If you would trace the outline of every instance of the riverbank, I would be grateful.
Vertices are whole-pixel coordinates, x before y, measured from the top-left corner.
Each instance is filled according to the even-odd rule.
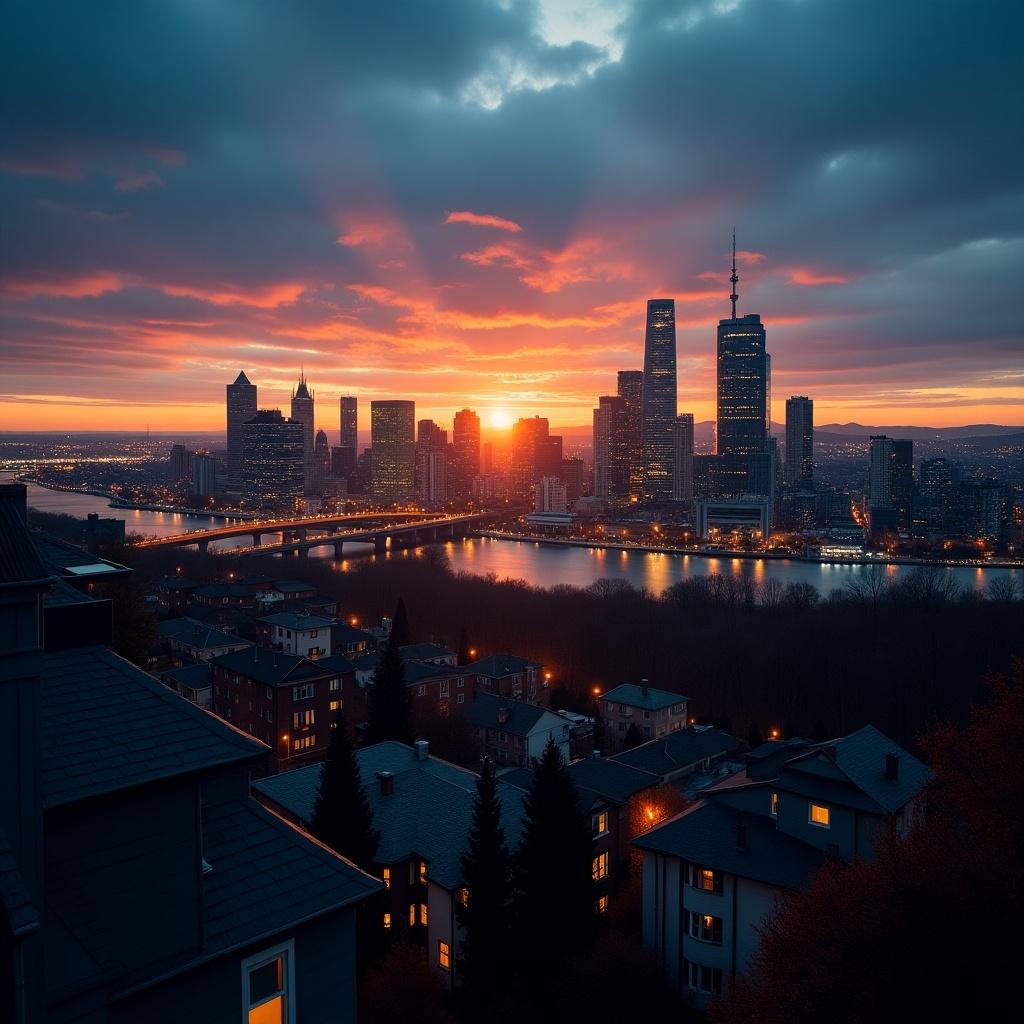
[[[710,559],[734,559],[768,561],[796,561],[824,565],[885,565],[951,568],[997,568],[1024,569],[1024,562],[1004,560],[946,560],[880,555],[876,556],[868,555],[841,558],[816,556],[799,553],[764,551],[709,550],[705,548],[647,544],[610,540],[598,542],[593,540],[555,537],[543,535],[525,535],[493,530],[472,531],[472,537],[566,547],[699,557]]]

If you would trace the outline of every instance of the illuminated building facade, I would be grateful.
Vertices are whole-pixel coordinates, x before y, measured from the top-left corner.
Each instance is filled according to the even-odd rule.
[[[242,480],[243,443],[244,425],[257,414],[257,387],[251,384],[243,370],[233,383],[226,386],[227,448],[227,470],[229,486],[238,487]]]
[[[374,496],[385,501],[394,501],[410,498],[415,492],[415,404],[411,400],[371,401],[371,430],[372,486]]]
[[[301,424],[303,428],[303,451],[302,460],[304,493],[312,493],[315,475],[314,464],[314,395],[308,388],[303,374],[291,397],[291,419]]]
[[[455,413],[452,432],[453,447],[452,470],[450,488],[454,495],[465,496],[471,492],[473,480],[480,474],[481,449],[479,416],[471,409],[463,409]]]
[[[243,429],[243,484],[246,500],[250,507],[268,510],[293,510],[301,504],[304,492],[304,425],[283,416],[279,409],[259,410]]]
[[[630,501],[635,503],[642,500],[644,491],[643,432],[643,396],[644,376],[643,371],[624,370],[617,373],[617,394],[625,403],[624,433],[627,449],[629,492]]]
[[[813,400],[804,396],[791,396],[786,403],[786,420],[785,463],[784,480],[787,486],[795,488],[806,488],[811,485],[813,477]]]
[[[673,299],[649,299],[647,305],[642,406],[644,496],[648,502],[665,502],[672,498],[673,431],[677,407],[675,307]]]

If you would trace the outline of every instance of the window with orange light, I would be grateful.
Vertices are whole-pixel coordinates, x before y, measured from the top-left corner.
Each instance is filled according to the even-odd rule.
[[[809,815],[808,819],[809,823],[822,828],[830,828],[830,808],[826,806],[811,802],[809,805]]]
[[[294,1024],[295,1019],[291,995],[293,984],[291,970],[292,942],[247,959],[242,965],[243,1002],[247,1024]]]
[[[385,912],[383,915],[383,928],[386,930],[390,930],[392,925],[390,912]]]
[[[382,879],[386,890],[391,888],[391,869],[388,867],[384,867],[382,874]]]
[[[444,970],[450,970],[451,966],[450,944],[442,940],[438,940],[438,966]]]
[[[606,878],[609,873],[609,854],[606,852],[600,854],[592,860],[592,880],[597,881]]]

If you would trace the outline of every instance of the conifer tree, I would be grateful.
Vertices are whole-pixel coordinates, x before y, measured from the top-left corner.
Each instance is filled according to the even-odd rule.
[[[623,750],[628,751],[641,744],[643,740],[640,731],[635,722],[631,722],[625,734],[623,741]]]
[[[517,856],[515,925],[519,948],[530,949],[529,966],[521,980],[536,993],[551,989],[563,971],[567,955],[590,946],[595,928],[595,899],[592,876],[593,841],[591,829],[580,808],[577,792],[556,744],[551,737],[536,769],[524,803],[523,833]]]
[[[470,653],[470,649],[467,630],[464,624],[461,628],[457,656],[457,665],[462,666],[469,664],[472,659]]]
[[[372,812],[359,772],[358,762],[344,716],[339,713],[321,770],[310,829],[312,834],[332,849],[351,860],[365,870],[371,870],[379,841],[379,834],[374,830]]]
[[[505,962],[511,939],[511,860],[501,821],[501,806],[494,767],[490,760],[485,760],[477,785],[472,820],[466,849],[461,860],[461,872],[466,891],[466,901],[456,903],[456,916],[465,934],[460,950],[459,968],[466,998],[469,1008],[478,1011],[500,991],[502,979],[506,974]]]
[[[411,705],[405,682],[403,661],[401,657],[399,640],[393,630],[379,659],[368,701],[368,721],[366,733],[366,743],[371,744],[393,739],[411,745],[414,738],[414,730]]]
[[[393,617],[392,622],[391,636],[395,638],[399,647],[413,642],[410,623],[405,603],[403,597],[399,597]]]

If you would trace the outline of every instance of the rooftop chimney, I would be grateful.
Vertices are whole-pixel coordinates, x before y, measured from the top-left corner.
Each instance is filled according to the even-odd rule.
[[[377,777],[379,782],[380,790],[382,796],[389,796],[393,794],[394,790],[394,775],[390,771],[377,771]]]
[[[745,821],[741,818],[738,818],[736,828],[736,843],[738,848],[743,849],[747,848],[747,837]]]
[[[886,754],[885,763],[885,778],[892,781],[897,781],[899,777],[899,765],[900,759],[898,754]]]
[[[425,740],[417,740],[414,745],[415,751],[415,756],[417,761],[424,761],[428,760],[429,752],[429,743]]]
[[[642,695],[646,698],[649,694],[649,679],[641,679],[641,687]]]

